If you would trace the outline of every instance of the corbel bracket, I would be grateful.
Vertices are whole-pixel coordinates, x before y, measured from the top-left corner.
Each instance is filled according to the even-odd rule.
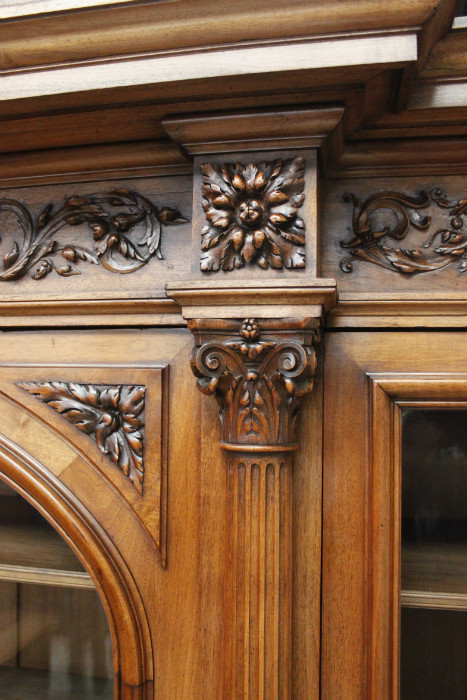
[[[227,450],[256,451],[285,451],[295,449],[295,424],[302,399],[312,390],[316,366],[315,346],[319,339],[323,317],[337,301],[335,280],[317,279],[306,284],[302,278],[286,278],[279,286],[275,280],[242,280],[241,288],[229,281],[210,282],[190,281],[167,285],[167,294],[178,302],[195,338],[195,346],[192,353],[191,364],[199,389],[205,394],[215,396],[220,408],[220,416],[223,427],[223,445]]]

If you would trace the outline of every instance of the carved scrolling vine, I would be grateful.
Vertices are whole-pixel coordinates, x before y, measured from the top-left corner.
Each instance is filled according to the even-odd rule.
[[[208,163],[202,165],[203,184],[202,189],[202,205],[207,222],[201,232],[201,271],[230,270],[243,267],[247,263],[255,263],[263,268],[305,268],[305,223],[298,215],[298,210],[302,205],[305,197],[303,193],[305,165],[303,157],[299,156],[292,159],[244,165],[240,163],[225,163],[221,166]]]
[[[312,390],[317,357],[313,347],[305,346],[293,340],[278,341],[273,339],[261,340],[259,323],[253,319],[246,319],[241,326],[238,338],[221,341],[207,342],[193,349],[191,364],[200,390],[206,394],[215,396],[221,408],[220,415],[223,426],[225,444],[289,445],[293,443],[296,419],[302,398]]]
[[[77,428],[85,433],[95,442],[102,453],[109,456],[112,461],[132,483],[140,494],[143,494],[144,466],[143,457],[143,422],[140,417],[144,409],[145,395],[145,387],[124,385],[114,386],[96,386],[73,383],[53,382],[22,382],[17,385],[51,407]]]
[[[341,246],[349,251],[351,255],[341,259],[341,269],[345,272],[352,272],[354,259],[372,263],[393,271],[409,275],[437,270],[457,263],[458,274],[462,274],[467,271],[467,232],[464,217],[467,211],[467,198],[449,201],[438,188],[430,193],[423,191],[415,198],[396,192],[382,192],[372,195],[362,203],[352,194],[345,194],[345,200],[352,202],[354,207],[352,225],[354,237],[349,241],[341,242]],[[448,224],[438,229],[422,242],[419,247],[405,249],[386,245],[391,239],[396,241],[403,240],[411,228],[426,232],[429,228],[432,220],[429,215],[421,215],[420,210],[425,209],[432,203],[442,209],[447,209],[450,220]],[[376,225],[375,214],[381,214],[385,209],[391,218],[386,225]]]
[[[53,271],[64,277],[81,274],[75,264],[83,262],[99,265],[112,272],[121,273],[131,273],[146,265],[153,256],[161,259],[161,227],[188,221],[176,210],[168,207],[159,208],[140,194],[122,189],[116,189],[110,192],[87,195],[72,195],[55,213],[50,202],[35,219],[26,207],[17,201],[9,199],[0,200],[0,212],[10,212],[16,217],[22,232],[22,241],[14,243],[11,249],[3,258],[3,268],[0,272],[0,281],[16,280],[34,267],[32,278],[39,281]],[[60,247],[54,236],[65,226],[75,227],[86,223],[94,241],[91,248],[70,244]]]

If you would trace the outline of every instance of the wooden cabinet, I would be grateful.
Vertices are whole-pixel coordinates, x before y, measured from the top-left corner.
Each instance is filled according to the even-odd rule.
[[[45,648],[59,649],[56,672],[65,667],[65,645],[73,645],[81,660],[68,668],[86,684],[94,675],[121,700],[466,700],[465,412],[467,405],[467,226],[466,33],[453,0],[351,0],[271,0],[267,3],[219,0],[10,1],[0,11],[0,421],[0,480],[10,497],[36,510],[47,524],[0,505],[0,652],[7,691],[51,666]],[[77,691],[79,699],[98,692],[97,684]],[[66,643],[53,630],[70,626]]]

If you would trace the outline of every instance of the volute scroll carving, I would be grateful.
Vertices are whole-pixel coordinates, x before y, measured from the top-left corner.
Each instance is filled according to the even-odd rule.
[[[210,341],[194,347],[190,364],[197,379],[198,388],[205,394],[214,395],[220,407],[220,416],[223,427],[223,441],[226,446],[275,446],[280,449],[295,447],[295,424],[302,399],[312,390],[316,367],[316,352],[312,344],[304,344],[293,338],[263,337],[259,322],[251,318],[243,320],[237,337]]]
[[[18,236],[9,252],[3,258],[3,265],[0,269],[0,281],[13,281],[25,276],[28,271],[32,271],[32,279],[39,280],[54,272],[64,278],[82,274],[77,265],[87,263],[100,266],[113,273],[132,273],[143,267],[153,258],[163,259],[161,248],[162,227],[188,222],[177,209],[164,206],[160,208],[147,198],[136,192],[121,188],[108,192],[71,196],[56,210],[53,203],[48,203],[39,215],[34,217],[27,207],[13,199],[0,199],[0,214],[6,212],[16,218],[19,230]],[[79,227],[86,224],[93,242],[85,246],[70,242],[60,246],[56,235],[62,228]]]
[[[464,216],[467,210],[467,198],[449,200],[438,187],[429,192],[421,191],[416,197],[398,192],[386,191],[375,193],[362,202],[352,193],[344,194],[344,201],[353,203],[352,228],[351,240],[341,241],[341,247],[350,253],[341,260],[340,265],[343,272],[349,273],[353,272],[355,261],[362,261],[408,276],[440,270],[449,266],[457,266],[458,277],[467,272],[467,236]],[[449,219],[433,232],[429,232],[433,218],[428,212],[430,207],[447,212]],[[411,231],[422,231],[426,232],[414,247],[400,247],[388,244],[394,241],[403,241]]]

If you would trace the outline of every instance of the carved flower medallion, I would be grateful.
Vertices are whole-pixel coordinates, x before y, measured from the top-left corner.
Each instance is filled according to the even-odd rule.
[[[230,270],[243,267],[247,263],[256,264],[263,268],[305,268],[305,223],[297,214],[304,201],[304,158],[299,156],[292,159],[244,165],[240,163],[225,163],[221,166],[208,163],[202,165],[203,182],[202,191],[203,196],[202,205],[207,222],[201,232],[201,246],[203,253],[201,257],[201,271]]]

